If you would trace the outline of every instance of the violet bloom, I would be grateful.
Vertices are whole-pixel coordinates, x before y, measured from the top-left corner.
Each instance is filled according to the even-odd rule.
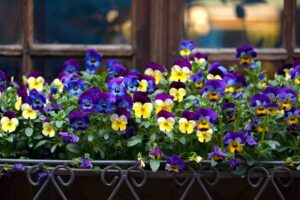
[[[300,110],[295,108],[293,108],[288,111],[286,111],[284,116],[285,118],[286,123],[288,127],[294,127],[299,126],[300,122]]]
[[[84,91],[84,80],[80,78],[78,78],[76,79],[70,80],[67,84],[67,89],[69,93],[73,96],[76,96],[80,94]]]
[[[182,59],[176,58],[178,59],[175,59],[173,68],[175,65],[180,67],[181,68],[187,67],[190,71],[192,69],[192,65],[191,64],[188,60]]]
[[[111,80],[115,78],[118,78],[125,75],[126,73],[126,68],[120,64],[115,64],[110,70],[108,74],[108,79]]]
[[[241,163],[239,159],[232,159],[228,161],[228,163],[229,167],[233,170],[236,170],[240,168],[240,165]]]
[[[285,111],[287,111],[291,109],[292,109],[293,105],[297,100],[297,92],[292,88],[281,88],[283,96],[280,96],[279,98],[281,102],[280,103],[281,108]]]
[[[93,168],[93,165],[89,159],[85,157],[82,157],[82,161],[80,165],[80,168],[83,169],[89,169]]]
[[[245,86],[247,86],[246,80],[244,75],[238,72],[232,72],[231,75],[232,73],[235,77],[236,83],[235,88],[235,92],[239,92],[242,91]]]
[[[210,130],[215,122],[218,118],[218,116],[216,112],[213,109],[209,108],[198,108],[195,112],[195,118],[197,122],[197,129],[201,131],[205,131]]]
[[[196,48],[195,44],[191,41],[187,40],[185,40],[181,42],[179,46],[179,52],[182,57],[188,57],[192,52],[192,50]]]
[[[133,120],[129,120],[127,126],[126,125],[126,130],[124,134],[122,136],[126,139],[133,137],[133,136],[137,135],[137,126],[134,122]]]
[[[242,66],[249,66],[252,62],[252,61],[257,55],[256,51],[254,50],[253,46],[249,45],[245,44],[247,45],[242,45],[236,48],[236,58],[239,59],[239,64]]]
[[[121,63],[119,59],[108,59],[106,62],[106,71],[110,72],[114,66],[114,65],[118,64],[122,64]]]
[[[268,113],[267,107],[271,102],[267,95],[261,94],[262,93],[257,93],[259,94],[256,94],[250,99],[250,103],[251,107],[255,109],[255,111],[256,115],[260,117],[263,116],[267,115]]]
[[[243,150],[245,136],[243,132],[229,132],[224,135],[223,142],[225,147],[228,147],[229,152],[233,154],[234,153],[241,153]]]
[[[155,78],[154,77],[142,74],[138,75],[139,84],[138,89],[138,91],[144,92],[148,92],[146,93],[150,94],[154,92],[156,88]]]
[[[96,108],[99,113],[109,114],[110,113],[115,109],[115,105],[116,99],[112,94],[104,92],[100,92],[97,96],[97,99]]]
[[[162,158],[163,156],[164,158],[164,155],[162,151],[161,150],[160,146],[157,146],[149,152],[149,157],[152,159],[156,159],[158,160]]]
[[[13,165],[13,169],[16,171],[25,171],[26,167],[22,164],[18,163]]]
[[[123,79],[121,78],[113,78],[115,79],[110,80],[108,84],[108,89],[109,93],[116,97],[116,98],[120,98],[124,96],[126,92],[123,82]]]
[[[76,130],[85,130],[87,129],[89,124],[90,124],[90,121],[87,113],[82,113],[78,111],[73,111],[69,116],[69,121],[71,126]]]
[[[221,151],[217,146],[213,146],[213,151],[210,153],[208,153],[208,157],[213,159],[215,161],[221,161],[225,160],[225,159],[227,155],[227,154]]]
[[[123,108],[128,110],[129,112],[132,109],[133,103],[132,97],[128,94],[125,94],[123,97],[116,100],[116,108]]]
[[[225,112],[225,114],[227,121],[227,122],[231,122],[235,121],[237,112],[237,108],[235,104],[231,102],[227,102],[222,105],[222,110],[224,114]]]
[[[229,95],[233,93],[234,93],[237,82],[235,74],[231,73],[228,73],[224,75],[223,80],[226,84],[226,86],[225,90],[224,90],[227,95],[229,94]]]
[[[134,103],[139,102],[143,104],[147,103],[151,103],[151,100],[147,94],[148,93],[142,92],[136,92],[133,97],[133,101]]]
[[[194,84],[194,85],[197,89],[201,89],[203,88],[205,79],[202,72],[200,71],[198,71],[198,72],[191,76],[190,79]]]
[[[127,92],[132,94],[133,93],[137,92],[138,86],[139,88],[139,84],[138,77],[135,75],[127,75],[129,76],[125,76],[123,79],[123,84],[124,82],[125,86]]]
[[[44,107],[45,102],[46,104],[46,98],[45,94],[41,93],[43,92],[39,92],[35,89],[33,89],[29,92],[29,96],[27,98],[28,103],[31,105],[32,109],[37,110],[42,110]]]
[[[88,49],[86,53],[85,60],[86,71],[91,74],[95,74],[97,69],[98,68],[99,68],[103,59],[103,58],[102,54],[98,53],[95,49]]]
[[[65,61],[63,65],[63,73],[71,75],[77,75],[79,70],[79,63],[74,59],[70,59],[66,61]]]
[[[227,69],[224,67],[223,66],[220,62],[215,62],[213,63],[212,63],[208,70],[208,72],[207,79],[210,80],[222,80],[224,76],[227,72]]]
[[[70,132],[60,132],[58,133],[64,143],[67,144],[74,143],[72,144],[78,143],[79,139],[79,137],[74,134]]]
[[[222,80],[208,80],[205,85],[204,91],[204,95],[207,96],[208,100],[212,102],[216,102],[220,100],[224,95],[224,91],[226,87],[226,83]]]
[[[43,171],[41,173],[40,171],[37,175],[37,181],[40,182],[47,178],[48,177],[48,173]]]
[[[100,92],[100,90],[96,87],[92,87],[84,92],[79,96],[78,101],[79,108],[81,112],[85,112],[89,113],[93,112],[96,107],[97,99],[97,97]]]
[[[185,109],[182,113],[181,117],[187,119],[188,121],[193,120],[197,119],[196,118],[196,114],[194,112],[186,110]]]
[[[148,76],[152,76],[155,80],[155,84],[159,84],[159,83],[163,76],[163,72],[165,71],[165,67],[158,64],[154,62],[150,62],[146,64],[146,70],[145,70],[144,74]]]
[[[169,172],[173,172],[177,173],[182,171],[184,169],[185,165],[184,161],[177,155],[173,155],[169,157],[168,157],[166,161],[167,161],[167,163],[165,167],[165,169]]]
[[[7,74],[0,70],[0,92],[2,92],[6,89],[8,81],[8,77]]]
[[[22,103],[28,103],[27,100],[27,96],[28,96],[26,88],[23,86],[22,86],[18,88],[17,91],[17,95],[21,97],[22,99]]]

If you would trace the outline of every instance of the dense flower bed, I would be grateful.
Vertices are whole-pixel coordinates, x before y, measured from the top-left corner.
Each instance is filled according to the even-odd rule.
[[[283,65],[273,79],[269,80],[261,70],[261,63],[255,60],[257,54],[251,45],[242,45],[236,49],[237,64],[226,67],[219,62],[208,63],[206,54],[199,52],[192,54],[195,45],[189,41],[183,41],[179,48],[181,58],[176,59],[169,74],[165,67],[153,62],[148,63],[144,72],[133,70],[129,71],[117,60],[107,60],[104,72],[96,73],[102,62],[102,55],[93,49],[87,50],[85,61],[85,71],[79,71],[80,66],[75,59],[67,60],[63,65],[61,74],[51,82],[46,81],[40,72],[32,72],[23,77],[22,83],[18,83],[0,71],[1,111],[0,152],[2,157],[74,159],[74,164],[84,168],[92,168],[91,159],[137,159],[137,167],[144,167],[144,160],[149,160],[152,170],[157,170],[161,159],[166,159],[167,163],[165,167],[168,171],[178,172],[184,169],[184,159],[197,163],[203,158],[212,160],[212,166],[227,159],[230,169],[239,169],[241,159],[250,165],[256,160],[286,160],[290,162],[300,160],[300,118],[299,102],[300,66],[299,62]]]

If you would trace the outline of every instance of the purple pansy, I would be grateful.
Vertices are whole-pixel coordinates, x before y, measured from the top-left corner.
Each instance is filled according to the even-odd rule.
[[[22,164],[21,163],[17,163],[13,165],[13,169],[16,171],[25,171],[26,167]]]
[[[198,71],[198,72],[191,76],[190,79],[194,84],[195,87],[199,89],[202,89],[203,88],[205,79],[203,75],[202,71]]]
[[[252,59],[256,57],[257,55],[256,51],[254,50],[253,46],[245,44],[246,45],[242,45],[236,48],[236,58],[240,59],[239,60],[239,64],[243,66],[248,66],[252,63]]]
[[[196,46],[193,42],[188,40],[185,40],[181,42],[179,46],[179,51],[180,55],[184,57],[188,57],[196,47]]]
[[[67,144],[73,143],[74,144],[78,142],[79,141],[79,137],[74,134],[70,132],[60,132],[58,133],[64,143]]]
[[[183,59],[178,59],[178,58],[174,61],[174,65],[176,65],[180,67],[181,68],[186,67],[190,69],[191,71],[192,67],[191,63],[187,60]]]
[[[87,113],[93,112],[96,107],[97,99],[98,95],[100,92],[100,90],[96,87],[92,87],[84,92],[79,96],[78,101],[79,108],[81,112],[89,112]]]
[[[72,111],[74,112],[70,113],[69,117],[69,121],[71,126],[72,127],[76,130],[85,130],[87,129],[89,124],[90,124],[90,121],[87,113],[82,113],[78,111]]]
[[[123,78],[123,82],[125,85],[126,91],[129,93],[133,93],[137,92],[137,89],[139,85],[139,83],[137,75],[128,75]]]
[[[104,92],[99,92],[97,96],[96,98],[97,98],[96,108],[99,113],[109,114],[110,113],[115,109],[115,105],[116,99],[112,94]]]
[[[79,70],[79,63],[74,59],[70,59],[66,61],[65,61],[63,65],[63,73],[66,74],[73,75],[77,75]]]
[[[37,110],[42,110],[44,107],[45,102],[46,104],[46,97],[44,93],[40,92],[39,93],[36,89],[32,89],[29,93],[28,97],[27,98],[28,103],[32,106],[32,109]]]
[[[225,160],[225,159],[227,155],[227,154],[221,151],[217,146],[213,146],[213,151],[209,153],[208,152],[208,157],[213,159],[215,161],[221,161]]]
[[[160,158],[164,157],[164,155],[162,151],[161,150],[160,146],[157,146],[149,152],[149,155],[151,159],[162,159]]]
[[[168,157],[166,161],[167,161],[167,163],[165,167],[165,169],[169,172],[173,172],[177,173],[182,171],[184,169],[185,165],[184,161],[177,155],[173,155],[169,157]]]
[[[151,102],[151,100],[148,96],[147,93],[143,92],[136,92],[133,97],[133,102],[136,103],[134,102],[139,102],[143,104],[150,102]]]
[[[267,109],[266,109],[271,102],[267,95],[259,93],[256,93],[250,100],[250,104],[253,109],[254,107],[257,116],[264,116],[268,114],[268,113]]]
[[[225,113],[226,118],[228,122],[233,122],[236,118],[237,108],[235,104],[231,102],[227,102],[222,105],[222,109],[223,113]]]
[[[130,111],[132,109],[133,103],[132,98],[129,94],[125,94],[122,98],[118,98],[116,101],[116,107],[118,108],[122,108],[126,109]]]
[[[76,96],[80,94],[84,91],[84,80],[80,78],[74,78],[76,79],[71,79],[68,83],[67,81],[67,85],[66,87],[68,91],[72,96]]]
[[[191,61],[196,62],[202,58],[203,59],[207,60],[208,58],[208,54],[207,53],[197,52],[195,54],[190,56],[189,59]]]
[[[125,75],[126,73],[126,68],[120,64],[115,64],[110,70],[108,74],[108,79],[110,80],[116,78],[118,78]]]
[[[240,168],[240,165],[241,163],[239,159],[232,159],[228,161],[228,163],[229,167],[233,170],[236,170]]]
[[[111,80],[110,80],[108,84],[108,89],[110,93],[111,94],[117,98],[119,98],[123,97],[126,93],[126,91],[123,83],[123,79],[121,78],[115,78]]]
[[[99,68],[100,66],[103,58],[102,54],[98,53],[95,49],[88,49],[86,53],[85,60],[86,71],[91,74],[95,74],[98,67]]]
[[[122,64],[121,63],[119,59],[108,59],[106,62],[106,71],[111,72],[109,71],[113,71],[112,70],[114,66],[114,65],[118,64]]]
[[[222,80],[208,80],[205,85],[204,91],[204,95],[207,96],[208,100],[212,102],[216,102],[220,100],[224,95],[224,91],[226,87],[226,83]]]
[[[162,117],[166,119],[170,118],[174,118],[176,116],[171,112],[169,112],[165,110],[162,110],[157,113],[157,118],[158,118]]]
[[[89,169],[93,168],[93,165],[91,161],[86,157],[82,157],[82,160],[80,166],[81,169]]]
[[[187,119],[188,121],[193,120],[197,119],[196,118],[196,116],[194,112],[186,110],[185,109],[182,113],[181,117]]]
[[[146,64],[146,69],[150,68],[151,69],[154,71],[157,70],[161,72],[162,73],[166,70],[164,66],[160,65],[155,62],[152,61]]]

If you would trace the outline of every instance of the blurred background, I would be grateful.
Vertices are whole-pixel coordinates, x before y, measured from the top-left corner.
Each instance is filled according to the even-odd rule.
[[[234,48],[238,45],[248,43],[262,50],[263,65],[271,76],[280,65],[298,56],[297,48],[300,44],[300,34],[294,34],[300,32],[300,0],[152,0],[63,0],[0,0],[0,69],[14,76],[29,70],[43,70],[47,78],[54,78],[60,69],[64,60],[74,56],[82,63],[84,53],[83,49],[90,45],[95,45],[99,50],[103,49],[105,58],[119,57],[128,68],[142,68],[150,59],[170,67],[173,58],[177,56],[177,46],[182,39],[193,40],[201,51],[206,51],[212,54],[212,60],[219,60],[227,64],[232,64],[234,60]],[[32,27],[31,40],[23,36],[27,25]],[[70,53],[64,53],[63,48],[65,44],[77,45],[77,50],[66,49]],[[52,51],[45,51],[49,44]],[[294,19],[291,23],[286,19]],[[30,20],[23,19],[27,16]],[[25,14],[29,11],[29,17]],[[227,59],[221,59],[228,55]],[[289,13],[287,17],[284,13]]]

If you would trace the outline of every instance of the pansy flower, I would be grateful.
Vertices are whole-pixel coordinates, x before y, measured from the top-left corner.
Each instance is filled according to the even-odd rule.
[[[82,93],[81,94],[78,99],[78,103],[80,111],[82,112],[86,112],[88,113],[93,112],[96,107],[97,99],[98,95],[100,92],[100,91],[97,87],[93,87],[89,89]]]
[[[175,117],[174,114],[165,110],[160,110],[162,111],[158,112],[157,117],[157,122],[159,126],[159,129],[163,132],[168,133],[172,132],[172,129],[173,131],[175,121],[174,118]]]
[[[5,113],[4,111],[3,117],[2,117],[0,122],[1,128],[4,132],[9,133],[11,133],[15,131],[19,124],[19,122],[14,112],[10,111],[6,111]]]
[[[74,59],[68,59],[70,60],[66,60],[63,65],[63,73],[71,75],[77,75],[79,70],[79,63]]]
[[[98,67],[99,68],[100,66],[103,58],[102,54],[98,53],[95,49],[88,49],[86,53],[85,60],[86,71],[91,74],[95,74]]]
[[[139,74],[138,77],[139,82],[139,86],[138,86],[137,90],[141,92],[147,92],[149,94],[153,93],[155,89],[156,86],[154,77],[141,74]]]
[[[250,45],[244,44],[246,45],[242,45],[236,48],[236,58],[239,59],[239,64],[242,66],[249,66],[253,61],[253,60],[257,55],[257,54],[253,47]]]
[[[69,93],[73,96],[76,96],[80,94],[84,91],[84,80],[80,78],[78,78],[70,80],[67,84],[67,89]]]
[[[208,152],[208,157],[213,159],[215,161],[221,161],[225,160],[225,159],[227,155],[227,154],[221,151],[217,146],[213,146],[213,151],[209,153]]]
[[[109,114],[110,113],[115,109],[115,105],[116,99],[112,94],[104,92],[99,92],[96,98],[96,108],[99,113]]]
[[[196,88],[198,89],[202,89],[204,87],[204,83],[205,79],[202,72],[200,71],[198,71],[198,72],[191,76],[190,79],[193,83]]]
[[[190,63],[186,60],[176,59],[174,63],[174,66],[172,67],[169,79],[169,81],[177,81],[186,82],[189,78],[191,74],[191,69],[192,67]]]
[[[186,94],[186,90],[185,89],[186,87],[184,83],[179,81],[178,82],[174,81],[170,84],[170,87],[169,94],[173,96],[174,97],[174,101],[176,101],[181,102]]]
[[[288,111],[285,113],[285,117],[286,123],[288,127],[295,127],[300,125],[299,121],[300,117],[300,110],[298,109],[292,108],[292,109]]]
[[[85,130],[87,129],[89,124],[90,124],[90,121],[87,113],[83,113],[78,111],[73,111],[69,116],[69,120],[71,127],[75,129],[76,130]]]
[[[55,130],[51,124],[50,124],[49,120],[44,120],[42,134],[47,137],[54,137],[56,132],[55,131]]]
[[[254,127],[256,132],[259,133],[265,133],[269,132],[269,126],[265,124],[264,124],[262,120],[258,118],[254,118],[253,121],[253,127]]]
[[[198,108],[195,112],[195,118],[197,122],[197,134],[199,142],[206,142],[210,141],[213,133],[212,127],[214,123],[218,118],[218,116],[216,112],[213,109],[209,108]]]
[[[232,159],[228,161],[228,163],[229,167],[233,170],[236,170],[240,168],[241,163],[239,159]]]
[[[225,93],[225,97],[227,98],[231,96],[235,91],[235,89],[237,82],[235,75],[236,74],[231,73],[227,73],[226,75],[225,73],[223,80],[226,84],[226,87],[224,91]]]
[[[188,57],[192,52],[192,50],[196,48],[196,46],[193,42],[188,40],[185,40],[181,42],[179,46],[179,52],[182,57]]]
[[[6,89],[8,81],[8,77],[7,74],[0,70],[0,93],[4,91]]]
[[[64,85],[60,79],[57,78],[53,80],[51,84],[52,86],[57,88],[59,93],[62,93],[64,88]]]
[[[93,164],[92,163],[89,159],[90,158],[84,157],[82,157],[82,160],[80,166],[81,169],[89,169],[93,168]]]
[[[23,118],[28,119],[36,119],[37,117],[37,111],[32,108],[28,103],[23,104],[21,106],[22,114]]]
[[[235,78],[235,82],[236,80],[234,91],[237,93],[242,91],[246,85],[247,85],[246,80],[244,75],[238,72],[233,72],[230,74],[233,74]]]
[[[159,160],[160,159],[163,157],[164,157],[164,155],[162,151],[161,150],[160,146],[156,146],[156,147],[151,150],[150,149],[149,156],[152,160],[153,159]]]
[[[262,88],[266,87],[268,83],[267,84],[267,80],[265,74],[260,74],[259,77],[258,86],[262,87]]]
[[[151,113],[153,109],[153,106],[150,99],[147,95],[146,93],[140,92],[136,92],[133,97],[133,102],[134,102],[133,106],[133,110],[135,114],[135,117],[140,118],[147,118],[151,117]]]
[[[156,94],[155,97],[155,103],[156,113],[157,113],[162,110],[165,110],[171,112],[174,105],[173,99],[175,98],[171,95],[166,94],[162,93],[158,94]]]
[[[291,78],[290,71],[294,69],[292,64],[291,63],[288,63],[284,64],[280,67],[279,68],[277,72],[278,75],[284,76],[286,80],[290,80]]]
[[[284,110],[282,109],[280,109],[279,104],[280,106],[282,101],[283,102],[285,98],[286,94],[283,89],[273,86],[269,86],[263,90],[263,94],[267,95],[271,102],[268,106],[267,104],[268,113],[272,116],[273,116],[278,113],[283,114],[284,114]]]
[[[31,105],[32,109],[37,110],[41,110],[43,109],[46,102],[46,98],[45,94],[42,93],[37,91],[36,89],[32,89],[29,93],[28,97],[27,98],[29,104]]]
[[[224,147],[228,147],[229,152],[233,154],[234,153],[241,153],[243,151],[244,141],[245,136],[243,132],[229,132],[224,135],[223,143],[224,142]]]
[[[21,163],[17,163],[13,165],[13,169],[16,171],[25,171],[26,167],[22,164]]]
[[[70,132],[59,132],[58,134],[64,143],[64,144],[68,144],[72,143],[74,144],[78,143],[79,139],[79,137],[74,134]]]
[[[124,96],[126,92],[125,89],[123,82],[123,79],[121,78],[115,78],[111,80],[110,80],[108,84],[108,89],[110,93],[111,94],[117,98],[120,98]]]
[[[289,72],[290,76],[291,76],[291,80],[293,81],[298,85],[300,85],[300,65],[297,65],[294,69]]]
[[[167,161],[167,163],[165,167],[165,169],[169,172],[173,172],[177,173],[183,171],[183,170],[185,166],[185,164],[183,160],[177,155],[173,155],[169,157],[168,157],[166,161]]]
[[[255,112],[258,117],[265,116],[268,114],[268,106],[271,102],[267,95],[259,93],[257,93],[250,99],[250,103],[251,107],[255,109]]]
[[[133,94],[133,93],[137,92],[139,85],[138,77],[135,75],[128,75],[123,78],[123,82],[125,85],[126,90],[129,94]]]
[[[116,104],[116,108],[120,108],[127,109],[129,112],[132,109],[133,103],[132,97],[128,94],[125,94],[122,98],[118,98],[116,101],[115,106]]]
[[[165,67],[158,64],[154,62],[150,62],[146,64],[146,69],[144,73],[146,75],[154,77],[155,81],[155,84],[159,84],[159,83],[162,78],[162,76],[165,70]]]
[[[204,92],[204,94],[203,95],[207,97],[209,101],[214,102],[218,102],[224,95],[224,91],[226,87],[226,83],[222,80],[208,80],[205,85]]]
[[[281,108],[285,111],[287,111],[291,109],[292,109],[293,104],[296,102],[297,98],[297,92],[292,88],[283,88],[281,89],[283,93],[282,94],[281,99],[280,97],[280,102],[279,104]]]
[[[36,77],[32,76],[28,78],[27,81],[29,90],[36,89],[38,91],[42,91],[44,87],[44,85],[45,79],[41,76]]]
[[[125,131],[127,126],[128,121],[130,117],[130,113],[127,109],[121,108],[120,108],[116,110],[116,113],[111,115],[110,119],[112,124],[111,125],[112,129],[116,131]]]
[[[178,124],[179,122],[179,131],[184,134],[190,134],[194,131],[196,124],[195,117],[195,113],[187,110],[186,110],[182,112],[181,119],[180,117]]]
[[[222,80],[224,76],[227,72],[227,69],[224,67],[223,66],[220,62],[215,62],[213,63],[212,63],[208,70],[207,80]]]
[[[222,107],[222,111],[225,115],[227,122],[231,122],[235,121],[237,112],[237,108],[235,104],[231,102],[227,102],[223,104]]]
[[[112,79],[121,77],[125,75],[126,73],[126,68],[120,64],[115,64],[110,70],[108,74],[108,79],[110,80]]]
[[[190,63],[196,62],[195,63],[201,64],[207,61],[208,57],[208,54],[200,52],[195,53],[194,55],[190,55],[189,58]]]
[[[112,71],[114,66],[118,64],[122,64],[121,63],[119,59],[108,59],[106,62],[106,71],[111,72]]]

